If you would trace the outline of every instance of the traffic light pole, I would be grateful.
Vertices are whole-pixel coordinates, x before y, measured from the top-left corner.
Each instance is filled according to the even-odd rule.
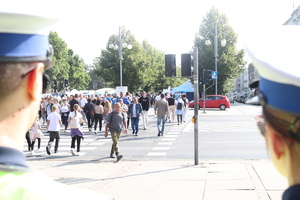
[[[195,165],[198,165],[199,152],[198,151],[198,102],[199,96],[198,94],[199,90],[198,71],[198,49],[199,48],[195,47],[193,49],[193,54],[194,54],[193,58],[194,66],[194,98],[194,153]]]
[[[205,94],[206,88],[206,84],[203,84],[203,91],[204,95],[203,100],[203,113],[206,113],[205,109],[206,107],[206,103],[205,99],[206,93]]]

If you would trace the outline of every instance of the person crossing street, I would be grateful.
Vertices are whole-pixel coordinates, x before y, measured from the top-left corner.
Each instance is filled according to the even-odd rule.
[[[163,136],[165,127],[165,123],[167,119],[168,111],[168,103],[165,99],[164,96],[165,98],[164,94],[161,94],[161,99],[159,100],[155,103],[154,112],[157,116],[157,121],[158,135],[156,136]]]
[[[50,149],[51,151],[51,146],[55,138],[55,145],[54,152],[57,153],[59,144],[60,136],[60,132],[59,134],[60,128],[60,124],[62,124],[61,117],[56,111],[58,110],[57,106],[53,104],[52,109],[52,113],[48,115],[47,122],[47,129],[46,129],[49,133],[49,141],[47,146],[46,147],[46,151],[48,155],[51,155]]]
[[[143,96],[139,98],[139,102],[142,106],[142,111],[143,109],[142,116],[142,120],[144,128],[145,131],[147,129],[148,119],[148,111],[150,107],[150,99],[147,95],[145,91],[143,91],[142,95]]]
[[[136,135],[134,136],[138,136],[139,126],[139,118],[142,114],[142,107],[140,103],[138,103],[138,101],[137,97],[133,97],[133,103],[129,104],[128,115],[131,119],[132,124],[131,122],[133,133],[134,134]]]
[[[114,154],[117,156],[117,162],[123,158],[123,155],[120,155],[120,151],[118,143],[119,143],[119,139],[121,135],[122,129],[127,135],[127,127],[126,120],[123,113],[121,111],[121,107],[120,103],[115,103],[115,107],[114,105],[115,110],[108,115],[108,118],[106,124],[104,137],[107,137],[108,135],[108,129],[111,133],[111,135],[113,143],[111,149],[110,157],[115,159]]]

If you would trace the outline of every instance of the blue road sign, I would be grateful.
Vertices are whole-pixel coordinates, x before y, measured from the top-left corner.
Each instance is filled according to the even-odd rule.
[[[218,79],[218,72],[216,71],[212,71],[212,77],[211,75],[212,79]]]

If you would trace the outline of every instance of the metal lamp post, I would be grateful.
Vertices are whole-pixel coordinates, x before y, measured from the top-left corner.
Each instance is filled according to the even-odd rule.
[[[218,55],[218,32],[217,21],[215,21],[214,32],[214,50],[215,66],[215,71],[217,72]],[[217,88],[218,90],[217,83],[217,79],[215,79],[215,92],[216,96],[218,92]],[[226,40],[224,39],[221,40],[221,45],[222,47],[226,46]],[[211,41],[210,40],[206,40],[205,43],[207,46],[211,45]]]
[[[122,53],[122,48],[126,48],[131,49],[132,47],[132,45],[130,44],[125,43],[127,42],[122,43],[122,35],[121,26],[119,26],[119,33],[118,40],[118,44],[114,44],[110,43],[109,46],[109,48],[117,50],[118,48],[119,52],[120,68],[120,85],[122,88],[122,58],[123,60]]]

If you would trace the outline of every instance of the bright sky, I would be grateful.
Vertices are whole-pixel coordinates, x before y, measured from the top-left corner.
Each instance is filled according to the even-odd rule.
[[[293,10],[293,4],[296,9],[300,4],[300,0],[196,0],[91,0],[77,1],[61,0],[55,1],[43,1],[43,8],[38,10],[60,15],[60,21],[51,29],[58,32],[59,36],[67,43],[68,47],[72,49],[88,64],[92,64],[94,58],[100,56],[101,50],[106,48],[106,44],[111,34],[118,34],[119,26],[125,26],[136,38],[140,42],[147,40],[151,45],[167,54],[176,54],[178,61],[181,53],[185,53],[192,49],[192,47],[195,35],[198,31],[203,18],[210,9],[215,6],[228,17],[229,23],[239,36],[238,49],[243,48],[244,40],[249,37],[254,32],[262,32],[269,27],[282,25],[290,16]]]

